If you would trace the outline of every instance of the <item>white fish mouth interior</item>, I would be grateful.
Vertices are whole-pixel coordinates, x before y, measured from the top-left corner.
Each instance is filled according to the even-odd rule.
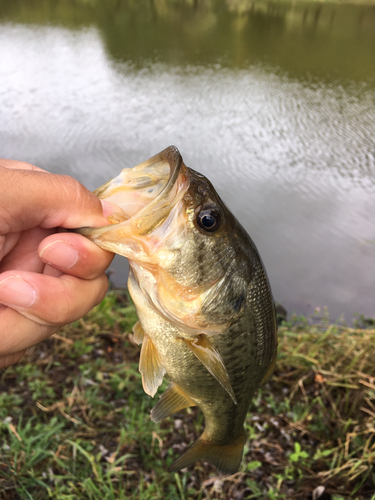
[[[143,215],[144,212],[152,208],[159,200],[166,199],[170,200],[174,198],[178,187],[176,182],[181,166],[182,160],[177,148],[170,147],[157,155],[131,169],[123,169],[120,174],[93,192],[99,197],[120,206],[124,212],[124,218],[129,219],[135,216]]]
[[[143,170],[139,168],[144,164],[141,164],[131,169],[125,169],[116,177],[103,186],[104,190],[98,193],[99,197],[120,206],[123,210],[126,218],[131,218],[158,197],[165,187],[170,176],[170,168],[168,162],[164,161],[152,165]]]

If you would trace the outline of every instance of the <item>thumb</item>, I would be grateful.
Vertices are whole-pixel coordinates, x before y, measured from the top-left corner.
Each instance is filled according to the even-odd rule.
[[[38,226],[45,228],[52,228],[56,227],[73,228],[85,226],[99,226],[108,224],[107,217],[112,213],[123,211],[116,205],[101,201],[86,188],[76,180],[69,176],[53,174],[38,170],[28,170],[12,169],[0,166],[0,187],[2,195],[0,201],[0,234],[21,231]]]

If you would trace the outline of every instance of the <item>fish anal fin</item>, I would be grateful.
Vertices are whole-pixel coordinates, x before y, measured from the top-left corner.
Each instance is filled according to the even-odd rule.
[[[260,383],[260,387],[264,386],[272,377],[275,369],[277,357],[277,349],[275,349],[275,352],[273,356],[269,366],[266,373]]]
[[[151,412],[151,419],[155,422],[159,422],[164,419],[177,412],[187,407],[196,406],[196,403],[186,395],[178,385],[172,382],[161,396],[157,403]]]
[[[137,321],[134,325],[132,329],[133,335],[133,339],[135,343],[139,345],[140,344],[143,342],[144,336],[144,332],[142,327],[139,321]]]
[[[160,361],[159,355],[151,339],[145,333],[143,340],[140,357],[139,370],[142,375],[142,380],[144,391],[148,394],[153,397],[163,380],[164,375],[166,372]]]
[[[227,474],[233,474],[238,471],[241,463],[243,452],[243,448],[246,441],[246,435],[245,432],[234,442],[227,444],[217,444],[205,439],[204,433],[181,457],[179,457],[169,469],[170,472],[174,472],[191,465],[199,460],[207,460],[213,464],[220,472]]]
[[[205,367],[216,379],[228,393],[235,404],[238,404],[233,390],[231,386],[228,374],[223,361],[219,353],[210,342],[206,335],[200,334],[191,339],[183,338],[182,339],[188,346]]]

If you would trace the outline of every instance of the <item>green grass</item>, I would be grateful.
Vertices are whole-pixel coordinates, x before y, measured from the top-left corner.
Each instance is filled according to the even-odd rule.
[[[155,401],[143,392],[138,366],[139,348],[132,340],[131,329],[137,318],[125,292],[110,292],[102,303],[81,320],[62,329],[59,334],[31,349],[23,360],[6,371],[0,379],[0,500],[30,499],[91,500],[118,499],[253,499],[309,499],[317,486],[322,485],[335,499],[375,499],[375,329],[339,327],[328,323],[312,324],[304,318],[295,318],[281,327],[278,361],[274,379],[258,391],[251,404],[245,426],[249,437],[240,471],[231,477],[220,476],[209,463],[198,463],[187,471],[171,474],[166,471],[171,462],[202,432],[204,421],[198,409],[188,409],[158,424],[150,420],[149,413]]]

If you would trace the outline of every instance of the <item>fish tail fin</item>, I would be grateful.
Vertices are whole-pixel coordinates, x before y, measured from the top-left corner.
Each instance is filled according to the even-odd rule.
[[[227,444],[217,444],[207,440],[204,433],[194,442],[192,446],[169,467],[169,472],[174,472],[191,465],[197,461],[205,459],[212,463],[220,472],[227,474],[233,474],[238,471],[241,463],[243,452],[243,448],[246,441],[246,435],[243,430],[243,434],[234,442]]]

